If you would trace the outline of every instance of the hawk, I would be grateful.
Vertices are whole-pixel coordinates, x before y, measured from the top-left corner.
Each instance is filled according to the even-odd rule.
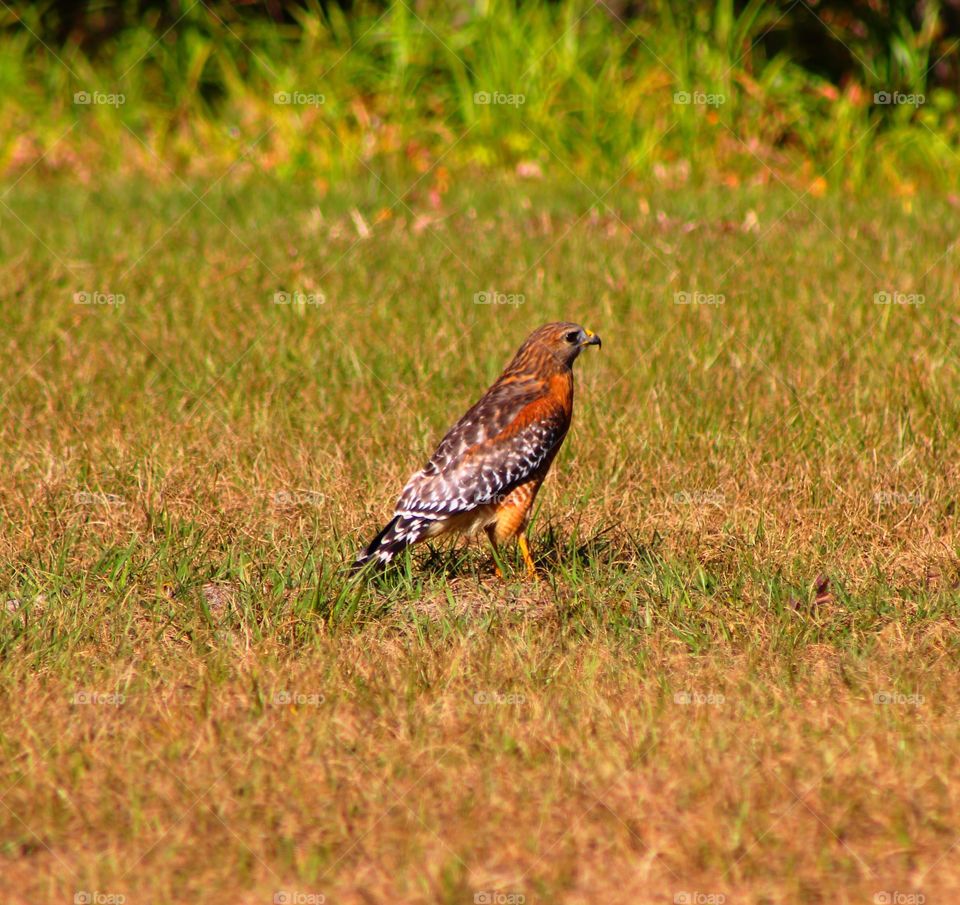
[[[502,544],[516,537],[529,574],[535,575],[535,568],[524,533],[536,495],[569,429],[573,404],[573,363],[586,346],[602,344],[599,336],[572,322],[544,324],[527,338],[499,378],[448,432],[426,465],[409,479],[399,498],[392,519],[355,558],[354,571],[371,562],[381,566],[389,563],[398,552],[419,541],[453,533],[473,534],[483,528],[495,550]]]

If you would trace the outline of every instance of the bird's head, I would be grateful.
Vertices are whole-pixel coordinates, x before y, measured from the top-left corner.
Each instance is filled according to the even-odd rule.
[[[601,346],[601,338],[593,332],[575,323],[567,322],[558,322],[544,325],[533,332],[525,342],[518,353],[518,358],[528,356],[543,356],[554,361],[558,366],[569,368],[583,349],[592,345]]]

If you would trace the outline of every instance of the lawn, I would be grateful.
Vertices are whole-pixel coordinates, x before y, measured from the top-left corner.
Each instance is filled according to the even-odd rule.
[[[960,211],[951,197],[826,194],[773,184],[684,189],[681,172],[566,189],[511,177],[444,189],[367,181],[322,188],[235,177],[199,184],[118,179],[93,186],[30,175],[0,192],[1,399],[0,494],[0,896],[5,902],[472,903],[954,902],[960,889],[958,546],[956,241]],[[514,560],[501,581],[482,543],[417,547],[394,572],[369,582],[349,582],[344,565],[387,519],[399,488],[536,325],[571,318],[602,334],[603,348],[578,360],[575,424],[539,499],[530,537],[542,580],[530,583]],[[476,304],[490,291],[510,304]]]

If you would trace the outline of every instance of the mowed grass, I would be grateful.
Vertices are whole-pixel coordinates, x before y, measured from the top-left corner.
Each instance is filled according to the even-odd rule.
[[[946,199],[817,198],[743,188],[686,194],[669,185],[617,185],[600,205],[591,191],[528,183],[453,188],[442,199],[368,183],[325,196],[283,186],[106,184],[94,192],[25,180],[2,195],[0,246],[2,409],[0,676],[0,887],[4,901],[249,902],[843,902],[951,900],[958,890],[958,639],[956,250],[960,212]],[[398,490],[446,429],[491,382],[530,329],[552,319],[577,319],[604,337],[578,361],[575,424],[539,500],[531,541],[543,580],[531,584],[513,558],[500,582],[481,543],[417,548],[395,572],[369,583],[348,582],[343,567],[389,516]],[[522,304],[475,304],[487,290],[522,297]]]

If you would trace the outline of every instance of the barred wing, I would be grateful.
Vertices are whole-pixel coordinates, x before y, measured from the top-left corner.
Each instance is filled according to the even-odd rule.
[[[563,440],[569,426],[569,416],[563,406],[543,394],[542,384],[537,383],[536,395],[512,384],[494,388],[457,423],[446,436],[424,469],[412,476],[403,491],[396,509],[396,515],[421,517],[437,520],[469,511],[503,497],[549,464]]]

